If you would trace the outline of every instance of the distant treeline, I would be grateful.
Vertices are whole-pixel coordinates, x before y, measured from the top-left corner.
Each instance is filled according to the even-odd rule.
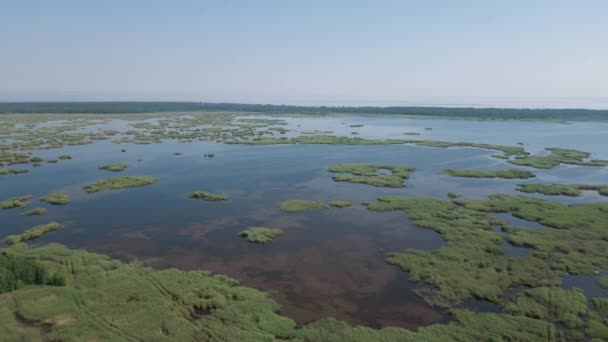
[[[512,119],[547,120],[569,120],[602,121],[608,120],[608,110],[570,109],[524,109],[502,108],[461,108],[439,107],[374,107],[368,106],[362,107],[300,106],[252,104],[187,102],[4,102],[0,104],[0,113],[110,113],[114,114],[121,113],[179,112],[204,111],[250,112],[255,113],[280,114],[307,114],[312,115],[335,114],[366,114],[389,115],[410,115],[436,117],[445,117],[496,120]]]

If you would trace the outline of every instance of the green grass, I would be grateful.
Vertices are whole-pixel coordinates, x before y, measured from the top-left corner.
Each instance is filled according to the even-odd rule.
[[[351,207],[352,205],[350,202],[346,201],[331,201],[329,204],[330,206],[338,208],[344,208]]]
[[[270,242],[276,238],[284,234],[284,231],[280,229],[274,229],[266,227],[250,227],[245,230],[241,231],[239,234],[250,242],[255,243],[261,244],[265,244]]]
[[[405,187],[404,180],[409,178],[410,173],[416,169],[406,165],[365,164],[349,164],[348,163],[331,165],[327,171],[334,173],[340,173],[340,175],[333,176],[334,181],[341,182],[347,182],[357,184],[365,184],[380,187],[387,187],[398,188]],[[380,174],[381,169],[391,172],[387,174]]]
[[[608,160],[584,160],[590,157],[590,153],[572,149],[552,148],[545,149],[551,152],[546,156],[519,156],[514,159],[509,160],[508,162],[516,165],[534,167],[534,168],[547,169],[553,168],[561,164],[566,164],[584,166],[608,166]]]
[[[319,341],[353,342],[388,341],[412,342],[417,341],[557,341],[565,339],[554,325],[548,322],[518,314],[492,313],[476,313],[468,310],[458,309],[451,312],[452,322],[419,328],[416,332],[396,327],[378,329],[356,326],[331,318],[324,319],[297,327],[294,321],[279,314],[280,306],[264,292],[243,286],[236,280],[226,276],[203,271],[182,271],[174,269],[154,270],[137,263],[122,263],[102,255],[66,248],[56,243],[34,248],[18,245],[0,251],[20,260],[42,266],[49,273],[65,279],[63,286],[43,286],[34,284],[16,289],[0,296],[0,336],[9,341],[270,341],[314,342]],[[601,315],[593,321],[601,325]],[[601,329],[590,329],[595,334],[601,333]]]
[[[40,237],[47,233],[63,228],[63,225],[56,222],[51,222],[46,224],[38,225],[28,229],[22,233],[17,235],[13,235],[9,236],[4,239],[5,244],[12,245],[17,243],[35,239]]]
[[[60,160],[71,160],[72,158],[72,156],[70,155],[65,154],[61,155],[57,158]]]
[[[20,174],[29,172],[29,170],[28,169],[18,168],[8,168],[4,169],[0,169],[0,177],[1,175],[14,174]]]
[[[459,196],[461,195],[455,192],[448,192],[447,195],[449,198],[454,199],[461,197]]]
[[[487,171],[472,169],[450,169],[442,171],[452,176],[460,177],[475,178],[492,178],[515,179],[526,179],[536,177],[533,173],[528,171],[515,169],[503,170],[491,171]]]
[[[197,191],[189,192],[188,197],[194,199],[200,199],[208,201],[221,201],[228,200],[230,196],[223,194],[214,194],[206,191]]]
[[[28,216],[37,216],[44,215],[47,213],[47,209],[42,207],[36,207],[38,208],[33,208],[29,210],[23,212],[21,215]]]
[[[15,197],[0,201],[0,208],[5,209],[18,208],[27,206],[30,202],[29,201],[34,197],[30,194],[22,196],[16,197]]]
[[[422,281],[432,286],[420,288],[417,292],[430,304],[445,308],[455,306],[471,298],[481,299],[496,303],[500,302],[502,296],[507,289],[519,286],[537,287],[542,286],[558,286],[560,282],[560,273],[552,269],[542,260],[535,257],[522,257],[516,258],[505,256],[502,249],[503,236],[492,230],[492,226],[505,224],[501,220],[487,213],[465,208],[446,200],[428,197],[407,197],[389,196],[379,198],[377,202],[368,204],[368,210],[383,212],[402,209],[417,226],[433,230],[440,234],[446,242],[440,249],[426,250],[409,249],[403,252],[392,252],[387,254],[387,262],[398,266],[409,273],[410,281]]]
[[[148,176],[123,176],[121,177],[116,177],[104,179],[91,184],[86,185],[82,188],[88,193],[94,193],[106,190],[114,190],[126,188],[143,186],[152,184],[156,183],[158,179],[154,177]]]
[[[125,170],[127,167],[128,169],[128,164],[126,163],[118,163],[114,164],[110,164],[104,165],[99,166],[99,169],[109,171],[117,172]]]
[[[62,191],[57,191],[59,192],[54,192],[49,194],[45,196],[40,199],[41,201],[46,202],[53,205],[65,205],[69,203],[70,201],[70,196]]]
[[[296,212],[309,210],[320,209],[324,209],[328,206],[319,201],[309,200],[303,200],[295,199],[291,200],[284,201],[280,203],[280,210],[287,212]]]
[[[516,190],[527,193],[538,193],[546,195],[562,195],[574,197],[580,196],[585,191],[595,191],[604,196],[608,196],[608,185],[596,185],[574,184],[519,184]]]
[[[596,278],[601,287],[608,289],[608,275],[605,276]]]

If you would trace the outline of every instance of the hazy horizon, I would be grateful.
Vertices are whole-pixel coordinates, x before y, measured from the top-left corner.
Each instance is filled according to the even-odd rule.
[[[102,2],[26,1],[0,5],[0,38],[3,42],[3,52],[0,56],[0,101],[189,101],[307,105],[450,106],[536,108],[608,109],[608,46],[605,41],[608,30],[608,3],[601,1],[578,3],[567,1],[512,1],[500,4],[481,1],[451,2],[446,1],[314,2],[248,1],[181,1],[170,4],[159,1]]]

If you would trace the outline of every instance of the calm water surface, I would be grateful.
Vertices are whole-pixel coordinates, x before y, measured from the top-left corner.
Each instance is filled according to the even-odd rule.
[[[37,198],[59,189],[70,194],[73,200],[69,205],[53,207],[41,202],[30,205],[49,207],[49,213],[41,217],[22,217],[18,209],[0,211],[4,235],[14,234],[32,226],[53,220],[69,223],[66,229],[46,235],[32,243],[61,242],[71,247],[86,248],[125,260],[138,259],[152,266],[186,269],[206,269],[235,277],[247,285],[267,291],[282,305],[282,312],[303,324],[327,316],[375,327],[390,326],[415,327],[446,320],[446,314],[425,304],[413,291],[419,285],[409,282],[407,274],[384,262],[384,253],[408,248],[433,249],[442,246],[443,240],[432,231],[415,227],[403,212],[371,213],[361,204],[385,195],[446,197],[447,192],[459,192],[464,199],[482,199],[493,193],[521,194],[514,190],[518,182],[608,183],[608,168],[562,166],[549,170],[530,169],[538,175],[532,180],[465,179],[444,175],[439,171],[450,168],[505,169],[515,166],[491,157],[496,151],[468,148],[431,148],[408,145],[357,146],[311,145],[261,146],[229,145],[201,142],[183,144],[173,141],[150,145],[114,144],[103,140],[93,145],[67,147],[60,150],[35,151],[36,155],[53,159],[64,153],[71,154],[74,159],[31,169],[29,174],[0,176],[0,191],[2,199],[31,193]],[[576,148],[593,153],[593,158],[608,160],[608,123],[485,122],[352,117],[288,118],[288,128],[297,131],[319,130],[347,136],[356,131],[359,137],[462,141],[512,145],[521,141],[532,154],[543,154],[546,147]],[[332,163],[408,164],[417,168],[402,190],[333,182],[326,169]],[[151,186],[87,195],[80,187],[95,180],[118,175],[152,175],[160,180]],[[277,208],[280,202],[287,199],[346,200],[354,203],[351,208],[284,214]],[[285,229],[285,235],[267,245],[250,244],[237,235],[248,226],[266,226]],[[594,277],[570,277],[564,280],[565,287],[581,287],[586,291],[606,295],[606,291],[594,285]],[[207,202],[187,199],[186,194],[195,189],[231,195],[227,202]],[[605,197],[590,192],[576,198],[557,196],[549,198],[566,203],[608,201]],[[100,164],[129,162],[129,169],[117,174],[96,169]],[[540,225],[517,219],[509,215],[499,215],[511,224],[542,230]],[[505,245],[506,253],[525,257],[530,251]],[[129,129],[129,123],[118,120],[102,125],[123,130]],[[404,136],[403,132],[420,132],[421,136]],[[202,158],[205,153],[216,153],[216,158]],[[483,303],[471,306],[484,308]],[[537,194],[525,195],[546,198]]]

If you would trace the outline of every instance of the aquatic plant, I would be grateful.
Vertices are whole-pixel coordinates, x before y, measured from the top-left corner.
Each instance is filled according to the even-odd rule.
[[[461,195],[455,192],[448,192],[447,195],[449,198],[454,199],[461,197],[459,196]]]
[[[41,201],[46,202],[53,205],[64,205],[69,203],[70,201],[70,196],[62,191],[57,191],[59,192],[54,192],[49,194],[45,196],[40,199]]]
[[[29,204],[29,201],[34,197],[30,194],[26,195],[17,197],[9,198],[0,202],[0,208],[5,209],[17,208],[24,207]]]
[[[406,165],[365,164],[336,164],[329,166],[328,171],[334,173],[341,173],[343,174],[332,177],[336,182],[346,182],[358,184],[365,184],[380,187],[391,187],[396,188],[405,187],[404,180],[408,178],[410,173],[416,169]],[[387,174],[380,174],[381,169],[390,172]]]
[[[8,245],[12,245],[21,242],[38,238],[43,235],[50,232],[63,228],[63,225],[56,222],[51,222],[46,224],[38,225],[28,229],[22,233],[17,235],[11,235],[5,238],[4,242]]]
[[[245,238],[250,242],[254,243],[265,244],[270,242],[275,239],[275,238],[284,234],[284,231],[280,229],[274,229],[266,227],[250,227],[240,232],[239,235]]]
[[[123,176],[121,177],[116,177],[104,179],[91,184],[86,185],[82,188],[88,193],[93,193],[106,190],[114,190],[126,188],[142,186],[149,185],[155,183],[158,179],[154,177],[148,176]]]
[[[509,160],[508,162],[516,165],[533,167],[543,169],[549,169],[557,166],[561,164],[566,164],[584,166],[608,166],[608,160],[584,160],[590,157],[590,153],[573,149],[551,148],[545,149],[551,152],[546,156],[519,156],[514,159]]]
[[[515,179],[526,179],[536,177],[533,173],[528,171],[516,169],[489,171],[480,170],[472,169],[449,169],[443,171],[443,172],[452,176],[460,177],[475,178],[492,178]]]
[[[108,164],[99,166],[99,169],[105,170],[107,171],[118,172],[128,168],[128,164],[126,163],[118,163],[114,164]]]
[[[595,191],[604,196],[608,196],[608,185],[596,185],[574,184],[535,184],[528,183],[524,184],[518,184],[518,188],[515,190],[527,193],[538,193],[546,195],[562,195],[574,197],[580,196],[583,191]]]
[[[29,210],[23,212],[21,215],[28,216],[36,216],[43,215],[47,213],[47,209],[42,207],[36,207],[38,208],[33,208]]]
[[[18,168],[8,168],[6,169],[0,169],[0,175],[14,174],[18,174],[30,172],[29,171],[28,169]]]
[[[295,199],[293,200],[289,200],[281,202],[279,207],[282,211],[289,212],[296,212],[309,210],[320,209],[324,209],[328,206],[319,201],[311,200],[303,200]]]
[[[331,201],[329,204],[330,206],[339,208],[343,208],[350,207],[352,204],[350,202],[346,201]]]
[[[421,133],[417,132],[404,132],[403,135],[421,135]]]
[[[71,155],[63,154],[65,155],[61,155],[57,158],[60,160],[68,160],[72,159],[72,156]]]
[[[194,199],[202,199],[208,201],[221,201],[228,200],[230,196],[223,194],[215,194],[205,191],[198,190],[198,191],[189,192],[188,197]]]

